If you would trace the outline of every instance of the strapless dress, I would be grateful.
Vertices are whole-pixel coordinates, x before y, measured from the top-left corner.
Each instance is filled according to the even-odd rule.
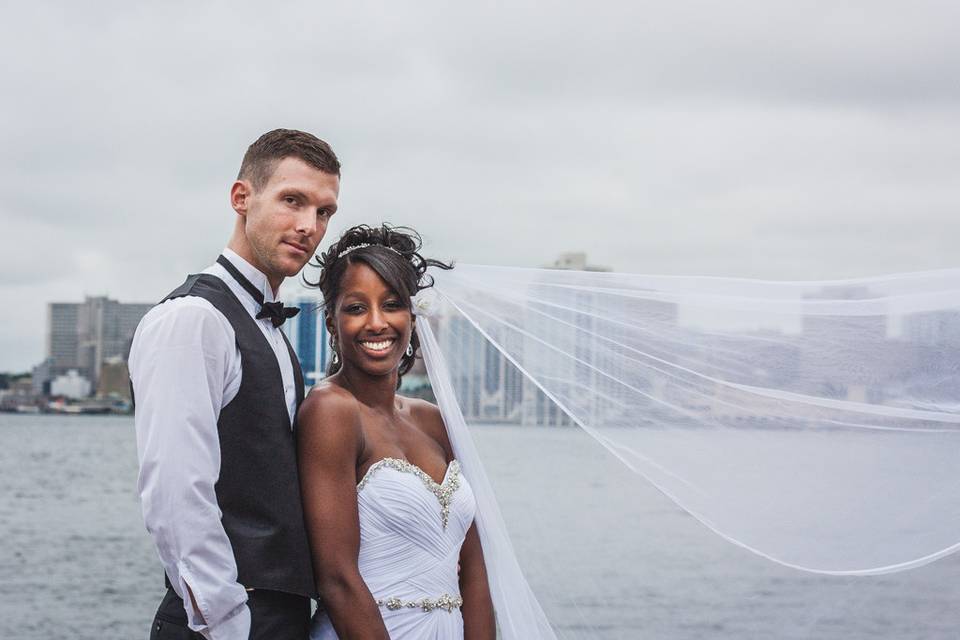
[[[426,640],[463,638],[463,630],[458,575],[459,554],[466,534],[474,519],[476,508],[474,496],[456,460],[450,462],[441,483],[436,482],[420,468],[406,460],[386,458],[372,465],[357,486],[360,530],[359,571],[378,605],[391,640]],[[333,640],[338,636],[322,607],[312,620],[310,640]]]

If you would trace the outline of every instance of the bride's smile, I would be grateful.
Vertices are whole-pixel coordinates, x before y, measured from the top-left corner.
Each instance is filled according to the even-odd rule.
[[[413,319],[408,303],[387,284],[374,269],[363,263],[349,265],[343,277],[343,292],[337,303],[337,312],[331,322],[330,331],[335,337],[345,370],[358,369],[368,375],[380,376],[395,373],[399,366],[413,329]]]
[[[379,354],[385,352],[394,344],[395,340],[391,338],[392,339],[383,339],[375,341],[371,340],[364,340],[360,341],[361,346],[368,350]]]

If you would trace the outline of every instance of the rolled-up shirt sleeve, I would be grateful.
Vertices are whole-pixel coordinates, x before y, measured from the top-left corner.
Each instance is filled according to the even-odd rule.
[[[223,527],[214,487],[219,476],[221,459],[217,426],[220,411],[238,385],[240,371],[234,333],[227,320],[205,300],[192,296],[164,302],[145,316],[134,337],[129,362],[136,406],[135,421],[140,470],[138,484],[145,526],[154,541],[165,570],[175,591],[184,601],[189,627],[211,640],[248,637],[250,620],[245,587],[237,582],[237,567],[231,545]]]

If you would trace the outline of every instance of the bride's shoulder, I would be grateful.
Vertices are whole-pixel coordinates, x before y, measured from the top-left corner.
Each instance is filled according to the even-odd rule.
[[[402,401],[409,409],[413,416],[432,419],[438,419],[442,420],[439,407],[435,404],[424,399],[412,397],[402,396]]]
[[[341,387],[325,382],[315,387],[304,400],[297,415],[296,433],[299,467],[302,477],[312,479],[326,477],[338,478],[352,488],[355,484],[355,464],[358,456],[363,447],[363,440],[359,414],[359,403],[353,395]]]
[[[303,401],[298,412],[298,428],[315,429],[329,428],[343,430],[352,426],[359,428],[359,401],[348,391],[342,387],[328,382],[322,382],[313,388]]]
[[[425,429],[432,428],[443,427],[443,422],[440,410],[438,406],[426,400],[418,398],[402,397],[403,402],[408,408],[411,417],[415,424]]]
[[[451,459],[452,451],[440,409],[437,405],[425,400],[416,398],[404,398],[410,409],[410,415],[416,425],[424,432],[440,444],[447,454],[448,459]]]

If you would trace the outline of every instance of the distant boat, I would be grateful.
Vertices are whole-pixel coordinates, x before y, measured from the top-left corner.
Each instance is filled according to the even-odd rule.
[[[40,414],[40,408],[35,405],[17,405],[15,409],[16,413],[27,414]]]
[[[108,404],[97,402],[86,402],[78,404],[67,404],[63,402],[53,402],[48,405],[48,412],[64,415],[86,415],[107,414],[112,412],[112,407]]]
[[[111,412],[111,408],[108,406],[96,405],[66,405],[56,411],[63,414],[74,415],[106,414]]]

